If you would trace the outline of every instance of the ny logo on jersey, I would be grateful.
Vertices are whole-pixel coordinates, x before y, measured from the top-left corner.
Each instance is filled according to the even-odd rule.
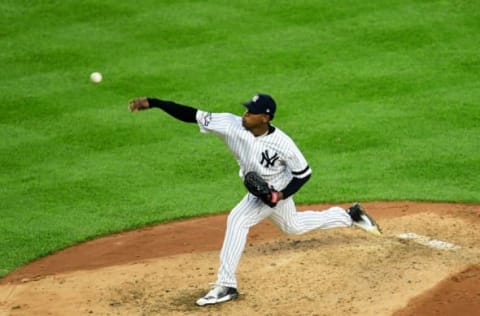
[[[266,151],[262,152],[262,159],[260,162],[260,164],[264,165],[267,169],[268,168],[271,166],[273,167],[275,162],[280,158],[276,152],[271,158],[269,155],[269,154],[268,150],[264,150]],[[265,162],[265,166],[264,164]]]

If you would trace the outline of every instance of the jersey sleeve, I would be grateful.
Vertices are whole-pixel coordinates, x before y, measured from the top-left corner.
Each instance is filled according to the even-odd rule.
[[[199,126],[201,132],[206,133],[212,132],[218,134],[223,135],[227,135],[232,128],[241,124],[241,117],[228,113],[215,113],[198,110],[196,115],[196,119]]]
[[[290,170],[293,177],[300,178],[304,178],[310,175],[312,171],[306,160],[304,156],[301,152],[296,145],[292,144],[293,145],[290,150],[286,163]]]

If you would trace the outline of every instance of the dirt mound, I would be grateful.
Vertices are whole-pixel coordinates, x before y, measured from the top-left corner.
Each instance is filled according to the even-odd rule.
[[[313,232],[301,236],[284,235],[266,220],[251,230],[248,245],[242,258],[238,273],[240,298],[233,302],[201,308],[194,306],[195,300],[207,291],[209,282],[215,281],[219,250],[222,243],[226,214],[199,218],[155,226],[98,239],[69,248],[22,267],[0,280],[0,314],[11,315],[199,315],[205,314],[254,315],[475,315],[480,309],[480,247],[478,233],[480,226],[480,205],[416,203],[378,203],[363,204],[381,225],[385,234],[381,237],[370,236],[359,230],[347,228]],[[324,209],[331,205],[310,205],[301,209]]]

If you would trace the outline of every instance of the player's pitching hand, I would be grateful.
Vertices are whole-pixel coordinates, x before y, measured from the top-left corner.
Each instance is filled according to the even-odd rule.
[[[135,112],[148,109],[150,108],[148,100],[146,97],[140,97],[142,98],[137,98],[130,100],[129,105],[129,107],[128,107],[131,112]]]

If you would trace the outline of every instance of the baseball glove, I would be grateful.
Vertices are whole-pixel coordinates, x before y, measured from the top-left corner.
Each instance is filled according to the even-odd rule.
[[[278,191],[274,190],[273,187],[269,186],[267,182],[257,173],[252,170],[245,175],[244,180],[244,184],[249,192],[255,196],[261,199],[263,202],[271,207],[275,207],[278,202],[279,198]]]
[[[129,105],[129,109],[131,112],[135,112],[148,109],[150,108],[149,102],[147,98],[143,97],[139,98],[138,98],[130,100]]]

